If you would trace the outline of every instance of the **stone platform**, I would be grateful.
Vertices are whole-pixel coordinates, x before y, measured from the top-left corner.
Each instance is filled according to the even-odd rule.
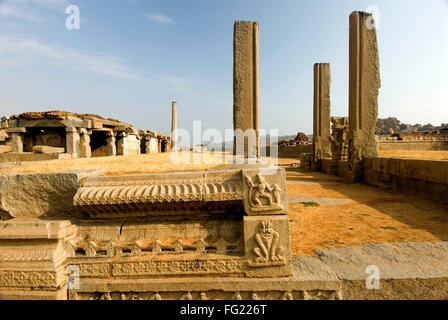
[[[70,290],[68,298],[72,300],[122,300],[126,299],[141,300],[329,300],[337,300],[342,299],[341,290],[341,283],[333,272],[320,260],[316,258],[294,256],[292,260],[293,276],[289,277],[250,279],[211,277],[205,278],[201,277],[165,279],[138,279],[131,281],[124,279],[116,279],[104,281],[103,279],[82,279],[79,290]]]

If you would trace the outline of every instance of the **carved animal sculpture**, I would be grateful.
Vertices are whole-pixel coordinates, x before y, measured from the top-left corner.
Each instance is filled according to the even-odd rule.
[[[259,230],[255,236],[255,240],[257,247],[253,249],[257,257],[255,262],[269,262],[282,261],[285,259],[280,255],[281,249],[279,246],[279,232],[275,231],[273,227],[272,222],[268,221],[263,221],[260,225]]]
[[[246,182],[251,187],[249,198],[251,206],[263,206],[262,199],[266,199],[268,206],[279,203],[280,199],[281,190],[278,184],[271,186],[269,184],[263,176],[257,174],[256,176],[259,182],[258,184],[254,183],[250,177],[245,176]]]

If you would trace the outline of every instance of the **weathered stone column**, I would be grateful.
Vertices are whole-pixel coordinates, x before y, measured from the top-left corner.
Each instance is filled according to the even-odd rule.
[[[81,136],[80,137],[80,157],[84,157],[88,158],[91,157],[90,134],[91,136],[92,131],[84,128],[83,127],[80,131]]]
[[[177,104],[174,100],[172,103],[172,118],[171,131],[172,151],[177,151]]]
[[[313,134],[313,139],[314,161],[317,166],[320,159],[325,158],[331,158],[330,129],[330,111],[331,107],[330,98],[330,90],[331,80],[330,63],[316,63],[314,66],[314,101]]]
[[[158,142],[156,138],[151,136],[147,138],[146,143],[146,153],[149,154],[153,154],[158,153]]]
[[[66,151],[67,153],[72,155],[72,158],[78,158],[80,155],[80,135],[78,129],[74,127],[66,127]]]
[[[234,25],[234,59],[233,70],[234,74],[233,83],[233,91],[234,103],[233,107],[234,141],[234,154],[249,157],[258,156],[259,105],[259,26],[258,22],[244,21],[236,21]],[[244,151],[241,150],[244,145]]]
[[[23,153],[23,134],[19,133],[10,133],[11,135],[11,151],[15,153]]]
[[[377,156],[378,152],[378,143],[375,135],[375,131],[378,115],[378,93],[381,85],[380,78],[379,59],[376,32],[372,15],[364,12],[354,12],[350,15],[349,44],[349,139],[348,164],[352,180],[357,181],[361,180],[363,176],[363,159],[371,157]]]
[[[157,143],[158,153],[161,153],[162,149],[162,139],[159,137],[157,137]]]
[[[117,134],[118,137],[117,142],[117,147],[116,154],[119,155],[126,155],[128,154],[127,145],[127,139],[128,134],[124,132],[120,132],[118,133]]]
[[[116,142],[115,133],[113,132],[108,132],[107,134],[107,138],[106,155],[109,156],[115,156],[117,152],[116,151]]]
[[[166,140],[165,149],[166,149],[165,152],[171,152],[172,150],[172,141],[169,139]]]

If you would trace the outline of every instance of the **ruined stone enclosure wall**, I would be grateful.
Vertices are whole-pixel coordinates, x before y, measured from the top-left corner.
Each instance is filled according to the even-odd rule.
[[[430,160],[373,157],[364,160],[364,181],[373,185],[390,189],[397,191],[421,195],[428,198],[448,204],[448,161],[444,160]]]
[[[448,150],[448,141],[379,141],[379,151],[400,150],[416,150],[420,151],[443,150]]]

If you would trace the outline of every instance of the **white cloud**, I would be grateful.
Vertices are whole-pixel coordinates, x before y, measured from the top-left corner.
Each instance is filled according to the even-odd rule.
[[[174,20],[169,17],[161,14],[156,13],[154,14],[147,13],[146,16],[147,18],[155,22],[162,24],[174,24]]]
[[[10,2],[5,2],[1,4],[0,5],[0,15],[1,17],[10,18],[17,18],[25,20],[34,21],[41,21],[42,19],[33,13],[28,10],[25,10],[21,7],[17,5],[9,3]]]
[[[45,63],[69,70],[119,79],[132,80],[137,80],[147,84],[160,86],[172,90],[184,90],[186,81],[182,78],[174,76],[161,76],[139,71],[129,65],[126,60],[116,56],[106,55],[90,54],[73,49],[48,45],[33,39],[21,38],[13,36],[4,36],[0,35],[0,65],[11,65],[31,63]]]
[[[67,0],[4,0],[0,5],[0,17],[9,18],[14,18],[31,21],[39,22],[43,20],[39,14],[41,8],[46,9],[59,10],[63,8],[68,4]]]
[[[66,68],[86,71],[90,73],[118,78],[129,79],[141,79],[139,75],[131,71],[123,59],[111,56],[84,54],[73,49],[57,47],[44,44],[32,39],[19,38],[6,36],[0,36],[0,56],[7,60],[21,59],[31,61],[45,61],[51,64]]]

